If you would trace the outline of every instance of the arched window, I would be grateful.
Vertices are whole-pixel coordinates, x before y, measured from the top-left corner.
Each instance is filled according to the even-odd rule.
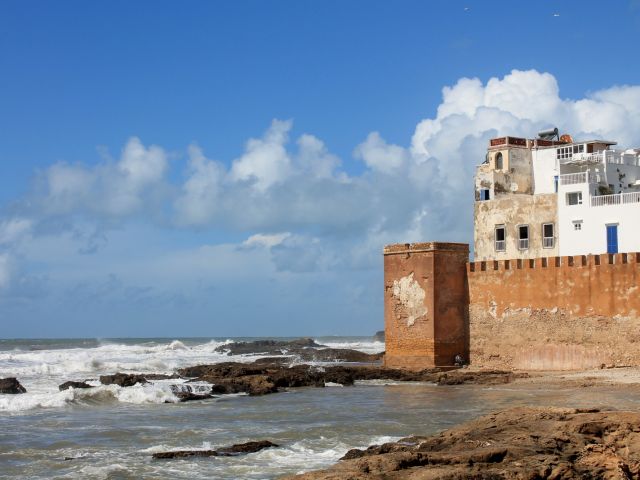
[[[502,170],[503,168],[503,156],[501,152],[498,152],[495,157],[495,169],[498,170]]]

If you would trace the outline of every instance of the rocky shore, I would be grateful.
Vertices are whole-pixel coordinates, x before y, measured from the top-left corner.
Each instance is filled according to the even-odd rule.
[[[610,411],[523,407],[503,411],[484,416],[431,437],[412,437],[362,450],[350,450],[338,464],[328,469],[290,477],[299,480],[392,479],[419,479],[423,480],[468,479],[640,479],[640,413]]]

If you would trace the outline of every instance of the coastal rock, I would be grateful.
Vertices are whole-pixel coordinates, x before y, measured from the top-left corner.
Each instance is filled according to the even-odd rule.
[[[354,449],[348,452],[339,463],[326,470],[289,477],[301,480],[321,480],[386,478],[427,480],[463,478],[538,479],[546,478],[565,479],[602,478],[619,479],[640,478],[640,413],[571,409],[519,407],[487,415],[431,437],[413,437],[363,450]]]
[[[79,389],[84,389],[93,387],[85,382],[73,381],[68,381],[58,386],[60,391],[66,390],[70,388]]]
[[[279,446],[269,441],[253,441],[240,444],[236,444],[228,447],[224,447],[216,450],[185,450],[153,453],[153,459],[169,459],[193,457],[228,456],[234,456],[257,452],[263,449],[277,447]]]
[[[118,385],[122,387],[127,387],[132,386],[138,383],[143,384],[147,383],[147,379],[143,375],[139,374],[133,374],[118,373],[111,375],[103,375],[99,377],[100,383],[104,385],[109,385],[113,384]]]
[[[383,330],[379,331],[377,331],[374,336],[374,340],[382,342],[386,341],[385,340],[385,331]]]
[[[281,354],[295,350],[312,347],[313,348],[323,347],[310,338],[303,338],[290,341],[270,340],[262,340],[247,342],[236,342],[223,345],[216,348],[215,351],[232,355],[261,354]]]
[[[212,393],[216,394],[235,393],[247,393],[251,395],[260,395],[277,392],[280,388],[312,387],[321,387],[328,383],[351,385],[358,380],[418,381],[450,385],[456,385],[468,383],[485,384],[506,384],[517,378],[526,377],[528,374],[494,370],[488,371],[452,370],[445,372],[438,369],[426,370],[419,372],[391,369],[378,366],[354,365],[339,365],[327,367],[319,367],[305,364],[289,366],[278,363],[258,363],[248,364],[227,362],[218,364],[193,366],[177,370],[179,375],[197,381],[213,384]]]
[[[114,384],[123,387],[127,387],[132,386],[138,383],[143,384],[147,383],[150,381],[157,380],[174,379],[181,378],[176,374],[171,375],[161,374],[133,374],[117,373],[112,375],[103,375],[99,377],[100,383],[104,385],[109,385]]]
[[[0,394],[19,394],[26,393],[26,389],[22,386],[16,378],[12,377],[0,379]]]

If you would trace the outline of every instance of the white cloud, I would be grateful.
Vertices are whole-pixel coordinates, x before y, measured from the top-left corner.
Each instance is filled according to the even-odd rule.
[[[162,148],[155,146],[145,147],[138,138],[132,137],[125,145],[119,161],[114,164],[106,161],[92,167],[79,164],[58,163],[44,171],[40,180],[40,190],[34,200],[44,213],[51,215],[82,213],[120,217],[132,214],[145,207],[145,203],[153,203],[149,193],[161,184],[168,167],[167,155]]]
[[[354,151],[354,156],[364,161],[369,168],[385,173],[391,173],[397,170],[407,162],[408,158],[408,153],[405,148],[395,145],[387,144],[378,132],[373,132],[368,135],[365,141],[356,147]]]
[[[19,218],[13,218],[0,222],[0,245],[12,244],[20,241],[24,237],[30,233],[33,222],[29,219],[17,217]]]
[[[222,165],[206,158],[199,147],[192,144],[189,148],[189,156],[188,177],[182,187],[182,192],[175,203],[178,217],[176,222],[181,225],[205,225],[211,221],[218,207],[218,196],[226,173]]]
[[[263,247],[270,248],[280,244],[286,239],[292,235],[288,231],[283,233],[273,234],[255,234],[251,236],[243,242],[241,246],[250,248],[259,247]]]
[[[273,185],[284,181],[291,172],[291,160],[285,148],[285,144],[288,140],[288,134],[292,126],[292,121],[273,120],[270,127],[261,139],[250,139],[247,143],[245,153],[239,158],[234,160],[231,170],[231,176],[232,180],[253,182],[257,190],[263,192]]]
[[[11,279],[10,262],[10,258],[8,254],[4,253],[5,254],[0,254],[0,291],[8,289],[10,284]]]

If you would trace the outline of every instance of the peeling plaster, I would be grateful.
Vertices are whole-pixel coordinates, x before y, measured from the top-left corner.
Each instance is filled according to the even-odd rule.
[[[426,315],[428,311],[424,304],[426,294],[414,277],[413,271],[410,275],[403,277],[399,280],[394,280],[393,289],[393,296],[398,299],[401,305],[406,309],[407,315],[407,326],[413,326],[416,320]]]

